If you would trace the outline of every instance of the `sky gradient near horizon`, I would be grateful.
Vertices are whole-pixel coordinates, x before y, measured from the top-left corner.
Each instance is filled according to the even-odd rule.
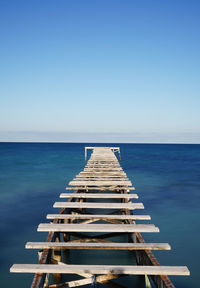
[[[91,138],[108,142],[114,140],[132,142],[170,142],[200,143],[200,31],[200,1],[194,0],[141,0],[83,0],[32,0],[28,1],[0,0],[0,7],[0,100],[0,141],[37,141],[44,141],[73,141],[77,139],[88,142]]]

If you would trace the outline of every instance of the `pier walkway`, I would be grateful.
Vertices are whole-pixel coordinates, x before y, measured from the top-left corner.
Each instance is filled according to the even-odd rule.
[[[138,196],[135,192],[131,182],[121,167],[117,158],[114,152],[119,152],[119,158],[121,158],[119,147],[85,147],[85,159],[86,161],[88,149],[93,151],[83,171],[81,172],[71,181],[66,189],[68,193],[61,193],[60,197],[63,201],[55,202],[53,207],[61,209],[55,214],[48,214],[47,217],[52,222],[39,224],[37,231],[42,232],[48,232],[48,234],[46,242],[26,242],[26,249],[38,249],[38,264],[14,264],[10,269],[11,272],[20,273],[35,273],[31,288],[47,287],[51,288],[62,287],[80,287],[85,285],[98,283],[105,284],[109,287],[126,287],[112,281],[125,275],[144,275],[146,287],[151,287],[152,282],[157,288],[173,288],[174,286],[167,275],[190,275],[189,270],[184,266],[160,266],[157,260],[151,250],[171,250],[169,243],[146,243],[140,233],[159,233],[159,228],[152,224],[140,224],[142,220],[149,220],[152,218],[148,215],[136,215],[135,210],[140,209],[144,209],[144,205],[138,201]],[[84,265],[73,264],[67,261],[71,249],[94,250],[94,258],[95,256],[95,250],[107,250],[108,256],[111,250],[121,250],[134,251],[133,258],[133,265],[103,265],[98,263],[98,256],[95,260],[95,265],[87,264],[87,258]],[[126,236],[127,242],[119,242],[119,235]],[[76,276],[72,280],[62,280],[69,274]],[[114,241],[115,237],[118,241]]]

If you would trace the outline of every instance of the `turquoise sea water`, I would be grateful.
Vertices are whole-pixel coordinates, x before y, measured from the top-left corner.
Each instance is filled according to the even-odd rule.
[[[143,237],[149,242],[168,242],[172,247],[172,251],[164,251],[154,252],[161,265],[187,265],[191,272],[191,277],[171,277],[176,287],[187,288],[199,288],[199,259],[200,227],[199,223],[200,215],[200,145],[146,144],[114,144],[121,147],[122,160],[121,164],[130,179],[133,183],[139,196],[139,200],[144,203],[145,211],[137,211],[137,214],[150,214],[152,218],[151,222],[160,228],[160,233],[143,233]],[[65,186],[84,166],[84,146],[92,146],[85,143],[74,144],[30,143],[0,143],[0,227],[1,235],[0,239],[1,245],[0,265],[1,283],[2,287],[29,287],[33,275],[15,274],[9,274],[9,268],[14,263],[37,263],[37,250],[28,250],[24,248],[26,241],[42,241],[46,239],[46,233],[36,231],[38,224],[42,222],[48,222],[45,218],[47,213],[57,212],[52,207],[54,202],[58,200],[60,193],[65,191]],[[131,265],[132,255],[126,255],[122,251],[109,258],[109,264],[118,264],[119,258],[124,264]],[[78,263],[85,262],[84,252],[79,254],[71,254],[71,259]],[[106,259],[106,252],[96,254],[97,262],[102,258]],[[138,280],[134,280],[136,284],[132,285],[131,280],[127,280],[131,287],[142,287]],[[106,144],[94,144],[98,146],[109,146]]]

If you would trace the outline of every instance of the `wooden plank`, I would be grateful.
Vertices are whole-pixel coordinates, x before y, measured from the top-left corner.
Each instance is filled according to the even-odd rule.
[[[101,152],[101,155],[95,155],[95,158],[93,153],[93,155],[91,155],[91,156],[87,163],[90,162],[88,163],[99,162],[106,162],[106,163],[108,162],[119,163],[117,157],[115,155],[109,154],[110,155],[106,154],[103,156]]]
[[[108,170],[117,169],[121,169],[119,168],[123,169],[119,166],[121,165],[89,165],[85,166],[86,170],[87,168],[94,169],[110,169]]]
[[[103,165],[110,166],[108,165],[113,166],[111,165],[116,166],[120,166],[120,165],[118,161],[114,159],[112,160],[113,159],[108,160],[107,158],[107,160],[103,159],[96,159],[92,160],[88,160],[87,164],[85,165],[87,166],[92,165],[90,166],[95,165]]]
[[[129,192],[129,190],[135,190],[135,187],[121,187],[123,186],[119,187],[106,187],[106,189],[103,187],[104,188],[100,187],[90,187],[81,186],[77,187],[67,187],[64,189],[69,190],[95,190],[99,191],[98,190],[102,191],[102,189],[107,191],[118,191],[127,190],[125,191]]]
[[[97,181],[88,180],[81,181],[81,180],[79,181],[71,181],[69,182],[69,186],[114,186],[112,185],[119,186],[132,186],[132,185],[131,181],[115,181],[117,180],[110,181],[112,180],[106,181],[108,180],[102,181],[104,180],[100,181],[101,180]]]
[[[92,176],[86,177],[82,177],[81,175],[80,177],[74,178],[73,181],[129,181],[127,177],[102,177],[104,176],[98,177],[93,176],[91,177]]]
[[[125,198],[128,199],[138,199],[138,195],[136,194],[117,194],[106,193],[108,194],[102,193],[61,193],[60,196],[60,198],[72,198],[70,197],[77,198],[94,198],[94,199],[98,198],[103,199],[103,198],[108,199],[112,198],[117,199]]]
[[[40,223],[37,230],[39,232],[51,231],[58,232],[110,232],[120,232],[124,233],[135,232],[159,232],[159,228],[154,225],[150,224],[64,224]]]
[[[84,167],[87,168],[120,168],[120,165],[117,163],[100,163],[94,164],[96,163],[90,164],[89,163]]]
[[[101,160],[99,159],[95,159],[97,160],[93,160],[92,162],[87,162],[85,166],[86,168],[88,164],[89,165],[115,165],[120,167],[120,166],[119,162],[118,162],[111,160],[107,161],[104,159],[105,160],[101,159]]]
[[[119,162],[113,161],[102,161],[98,160],[98,161],[87,162],[87,163],[85,167],[97,167],[95,166],[100,167],[120,167],[120,166]]]
[[[127,250],[170,250],[171,248],[169,244],[167,243],[100,243],[80,243],[60,242],[27,242],[25,248],[28,249],[104,249]]]
[[[99,165],[98,164],[102,165],[100,164],[105,165],[103,164],[108,165],[117,165],[121,166],[120,165],[117,159],[118,158],[112,158],[108,159],[108,157],[104,158],[104,159],[101,157],[97,158],[99,159],[95,158],[91,159],[91,157],[88,161],[86,165],[90,165],[91,163],[91,165],[95,164]]]
[[[105,172],[124,172],[122,168],[123,167],[89,167],[85,166],[83,171],[86,172],[86,171],[90,171]]]
[[[103,179],[105,178],[112,179],[116,180],[124,178],[124,180],[129,180],[127,176],[125,175],[116,175],[112,173],[104,173],[106,174],[102,173],[100,174],[99,172],[99,174],[92,172],[90,173],[80,174],[76,175],[76,178],[95,178],[99,179],[103,178]]]
[[[104,174],[98,175],[94,173],[88,174],[89,173],[85,174],[78,175],[75,177],[79,179],[80,177],[81,179],[86,178],[95,178],[99,179],[103,178],[104,179],[108,179],[109,181],[109,179],[113,180],[111,179],[117,180],[119,179],[128,180],[127,176],[123,175],[119,175],[107,174],[108,175]]]
[[[103,157],[102,152],[101,154],[97,155],[99,156],[95,155],[95,158],[93,153],[88,161],[89,162],[95,162],[99,161],[106,162],[112,162],[119,163],[117,157],[113,154],[105,154],[105,157]]]
[[[112,156],[112,155],[108,156],[110,155],[106,155],[106,157],[102,157],[102,155],[99,155],[99,157],[93,157],[93,156],[89,159],[87,163],[90,162],[88,163],[95,162],[107,162],[105,163],[110,162],[119,163],[117,158],[113,155],[113,156],[114,157],[109,157]]]
[[[99,157],[95,156],[94,158],[93,154],[88,161],[89,162],[103,161],[104,162],[118,162],[118,160],[115,156],[111,154],[109,156],[107,153],[106,157],[102,157],[102,153],[101,155],[97,156]]]
[[[94,164],[92,163],[97,164],[95,163],[100,164],[98,163],[102,164],[100,163],[111,164],[109,163],[119,165],[119,163],[117,159],[118,158],[108,158],[108,156],[104,158],[103,157],[99,157],[91,158],[88,160],[87,164]]]
[[[10,272],[19,273],[54,273],[52,274],[58,273],[63,274],[86,273],[84,272],[95,274],[114,274],[135,275],[176,275],[189,276],[190,272],[186,266],[136,266],[126,265],[122,266],[116,265],[66,265],[44,264],[15,264],[10,268]]]
[[[88,172],[82,171],[81,173],[80,171],[78,175],[86,175],[84,176],[88,175],[91,176],[89,175],[103,176],[107,175],[118,176],[127,176],[125,172],[121,171],[114,171],[116,172],[112,171],[111,172],[109,171],[105,172],[99,171],[101,172]]]
[[[107,155],[105,158],[100,157],[91,159],[91,157],[86,164],[86,165],[90,164],[88,165],[92,164],[90,165],[95,164],[105,164],[109,165],[110,164],[117,165],[121,166],[120,165],[117,158],[109,158],[109,160]]]
[[[111,219],[126,220],[130,219],[135,220],[151,220],[151,217],[148,215],[110,215],[88,214],[48,214],[46,218],[49,219]]]
[[[108,168],[101,168],[103,169],[97,168],[84,168],[83,172],[90,173],[109,173],[107,172],[112,173],[119,172],[123,172],[123,169],[121,168],[112,168],[114,169]]]
[[[55,208],[87,208],[106,209],[130,209],[128,210],[137,209],[144,209],[144,207],[142,203],[105,203],[87,202],[55,202],[53,206]]]
[[[87,149],[94,149],[95,152],[101,150],[106,150],[110,151],[114,149],[115,150],[116,149],[117,150],[121,149],[118,147],[114,147],[106,146],[108,147],[105,146],[103,147],[89,146],[84,147]]]
[[[82,178],[73,178],[72,181],[88,181],[86,182],[91,181],[89,182],[94,181],[110,181],[108,182],[112,181],[110,182],[115,181],[123,182],[125,181],[129,181],[129,179],[128,178],[124,179],[120,178],[107,178],[99,177],[101,178],[96,177],[98,178],[94,177],[86,177]],[[120,185],[119,183],[118,185]]]
[[[106,154],[105,157],[102,157],[102,154],[98,156],[96,154],[95,158],[94,155],[91,156],[87,163],[89,162],[89,163],[93,162],[91,163],[96,162],[107,162],[105,163],[110,162],[119,163],[117,157],[116,159],[115,155],[109,154],[111,155]]]
[[[91,173],[79,174],[75,176],[78,178],[84,178],[82,177],[89,178],[99,178],[97,179],[105,178],[117,180],[123,178],[126,180],[129,180],[127,176],[125,175],[116,175],[112,173],[108,174],[107,173],[105,174],[101,173],[101,175],[99,172],[99,174],[92,172]]]

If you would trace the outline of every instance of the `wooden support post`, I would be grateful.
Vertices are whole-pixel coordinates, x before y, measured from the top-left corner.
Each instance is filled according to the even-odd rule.
[[[149,279],[147,275],[145,275],[145,287],[147,288],[151,288],[151,284]]]
[[[60,262],[62,261],[61,250],[62,249],[53,249],[52,254],[52,259],[56,261]],[[62,274],[56,274],[58,273],[54,274],[53,275],[53,280],[55,284],[56,282],[56,284],[61,282]],[[55,242],[60,242],[60,233],[56,233],[56,237]]]
[[[43,274],[44,279],[43,283],[43,287],[46,288],[44,287],[48,287],[49,279],[49,274]],[[41,249],[38,253],[38,263],[40,263],[42,256],[43,252]]]
[[[63,242],[69,242],[70,240],[70,234],[68,233],[62,233],[63,235]],[[63,258],[68,258],[69,256],[70,251],[71,250],[67,249],[62,251],[63,254]],[[64,223],[67,224],[71,222],[73,220],[68,219],[64,219]]]
[[[63,233],[63,241],[66,242],[70,241],[70,235],[67,233]],[[64,223],[67,224],[71,223],[70,222],[70,219],[64,219]]]
[[[139,265],[150,265],[157,266],[161,265],[159,263],[152,252],[149,250],[136,250],[138,251],[134,251],[135,255],[136,264]],[[168,276],[162,275],[151,275],[150,278],[156,286],[158,288],[175,288],[173,284],[170,280]],[[145,243],[145,242],[141,234],[139,233],[130,233],[130,242],[137,243]],[[130,211],[126,209],[124,209],[125,214],[130,214]],[[131,224],[134,222],[131,220],[126,220],[127,222],[125,223],[129,223]],[[128,200],[127,199],[123,199],[123,200],[126,204]],[[123,193],[127,193],[125,189]]]

